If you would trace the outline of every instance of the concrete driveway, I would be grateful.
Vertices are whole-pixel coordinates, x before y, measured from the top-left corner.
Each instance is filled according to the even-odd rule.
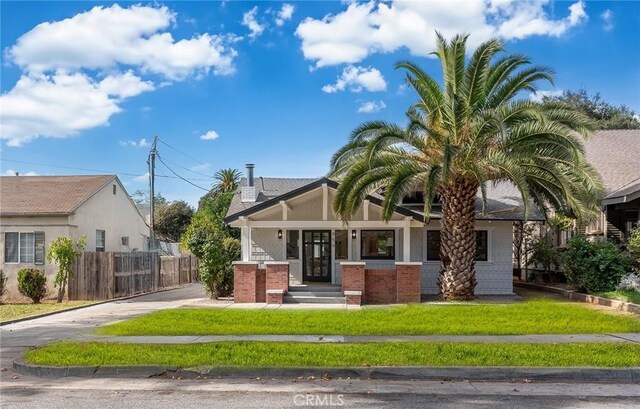
[[[8,370],[1,373],[0,378],[12,375],[11,370],[13,360],[21,355],[26,348],[71,338],[99,326],[164,309],[175,308],[194,303],[201,302],[206,296],[201,284],[193,284],[189,286],[145,295],[125,300],[111,302],[16,323],[0,327],[0,366]]]

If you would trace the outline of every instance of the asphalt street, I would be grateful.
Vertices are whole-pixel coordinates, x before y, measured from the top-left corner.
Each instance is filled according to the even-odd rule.
[[[139,380],[117,379],[72,379],[52,380],[12,379],[2,383],[2,407],[8,409],[19,408],[32,409],[105,409],[110,408],[129,409],[175,408],[186,409],[221,408],[289,408],[312,407],[388,408],[604,408],[636,408],[640,406],[640,385],[529,383],[507,383],[339,380],[187,380],[165,379]]]

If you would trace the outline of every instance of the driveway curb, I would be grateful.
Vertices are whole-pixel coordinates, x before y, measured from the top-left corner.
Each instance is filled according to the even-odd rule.
[[[186,285],[185,285],[161,289],[156,291],[137,294],[124,297],[115,298],[107,300],[103,300],[88,304],[75,306],[60,310],[52,311],[40,314],[4,321],[0,321],[0,327],[7,325],[21,322],[45,317],[61,313],[77,310],[100,305],[108,303],[127,300],[143,296],[172,290],[186,287]]]
[[[538,381],[571,382],[634,383],[640,384],[640,367],[624,368],[573,367],[563,368],[519,367],[338,367],[334,368],[312,367],[275,367],[253,368],[231,367],[206,367],[182,368],[167,366],[111,366],[107,367],[97,366],[68,366],[64,367],[32,365],[21,359],[13,361],[13,369],[22,374],[48,378],[80,377],[85,378],[151,378],[156,377],[179,378],[296,378],[300,377],[316,379],[339,378],[352,378],[390,380],[464,380],[487,381],[521,381],[525,380]]]

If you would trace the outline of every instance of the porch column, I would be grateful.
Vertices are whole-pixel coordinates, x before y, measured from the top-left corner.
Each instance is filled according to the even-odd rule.
[[[233,262],[234,278],[234,303],[253,303],[257,302],[257,295],[258,285],[257,281],[258,275],[258,262],[251,262],[238,261]]]
[[[396,303],[411,303],[420,302],[421,298],[421,262],[396,262]]]
[[[266,293],[267,303],[282,304],[284,295],[288,292],[289,278],[289,262],[283,261],[265,261],[266,277]]]
[[[405,224],[403,228],[403,262],[410,262],[411,248],[411,242],[410,238],[411,236],[410,232],[411,218],[406,216],[405,220]]]
[[[365,262],[341,262],[342,272],[342,289],[346,298],[347,304],[361,305],[364,299],[365,287]]]

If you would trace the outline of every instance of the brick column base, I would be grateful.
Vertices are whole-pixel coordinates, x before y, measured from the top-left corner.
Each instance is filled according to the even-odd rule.
[[[233,262],[234,276],[234,303],[253,303],[257,302],[257,283],[258,263],[250,262]]]
[[[364,295],[365,289],[365,262],[341,262],[342,272],[342,291],[360,291],[362,296]]]
[[[266,299],[267,303],[271,303],[282,304],[284,295],[288,292],[289,280],[289,262],[274,262],[265,262],[266,274],[266,292],[267,294]]]
[[[396,262],[396,303],[416,303],[421,301],[421,269],[422,263],[418,262]]]
[[[266,302],[269,304],[283,304],[285,290],[267,290],[266,297]]]
[[[362,305],[362,292],[360,291],[344,291],[347,306],[348,305]]]

